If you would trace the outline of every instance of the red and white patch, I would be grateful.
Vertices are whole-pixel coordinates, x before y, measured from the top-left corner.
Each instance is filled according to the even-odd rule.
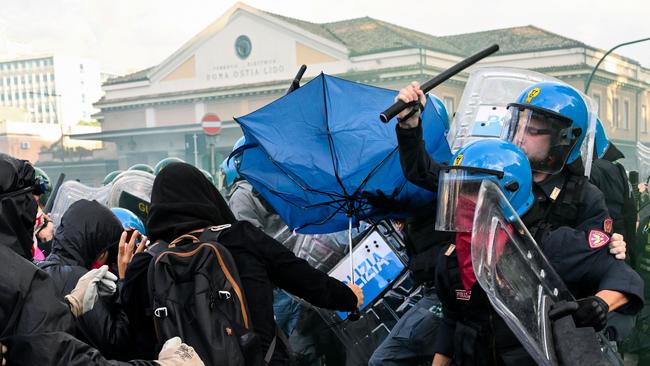
[[[603,227],[604,231],[608,234],[612,234],[613,232],[613,219],[609,218],[608,218],[604,220]]]
[[[457,289],[456,292],[456,299],[458,300],[465,301],[469,301],[471,297],[471,290],[463,290]]]
[[[589,233],[588,239],[590,248],[595,249],[599,248],[605,245],[610,242],[610,237],[606,234],[605,233],[598,230],[591,230]]]

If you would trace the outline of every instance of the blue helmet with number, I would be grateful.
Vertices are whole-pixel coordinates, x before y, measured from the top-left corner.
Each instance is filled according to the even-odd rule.
[[[533,171],[551,174],[559,173],[565,165],[575,162],[581,155],[581,147],[587,132],[589,124],[589,110],[582,95],[574,88],[566,84],[558,82],[541,82],[532,85],[524,90],[515,102],[507,105],[511,113],[510,124],[510,140],[523,149],[530,161]]]
[[[530,164],[524,152],[512,143],[498,139],[485,139],[474,141],[460,148],[453,157],[449,166],[443,167],[439,179],[438,206],[436,220],[436,229],[444,231],[471,232],[472,226],[472,220],[460,220],[458,213],[465,209],[473,215],[473,208],[477,201],[479,191],[481,184],[484,180],[491,180],[497,184],[516,212],[520,216],[526,213],[534,203],[532,172]]]

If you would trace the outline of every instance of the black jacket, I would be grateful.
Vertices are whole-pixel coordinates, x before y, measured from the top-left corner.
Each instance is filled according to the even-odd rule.
[[[405,244],[409,258],[409,271],[417,284],[435,283],[436,261],[431,258],[437,258],[440,249],[453,240],[453,234],[435,231],[435,218],[436,202],[419,210],[418,214],[407,219],[407,224],[405,232]],[[422,130],[421,125],[416,128],[410,129],[403,129],[396,127],[401,166],[405,176],[409,181],[422,188],[436,192],[438,184],[438,164],[432,160],[426,151],[422,137]]]
[[[219,242],[230,251],[238,268],[249,310],[254,331],[260,335],[262,351],[266,352],[275,333],[275,325],[273,311],[273,287],[279,287],[317,306],[342,311],[352,311],[356,305],[356,298],[350,289],[341,282],[310,266],[305,260],[298,258],[281,244],[268,236],[248,222],[237,222],[219,193],[200,171],[190,165],[182,163],[169,164],[156,178],[152,193],[152,203],[147,228],[153,240],[161,239],[168,242],[185,233],[212,225],[229,223],[233,226],[221,234]],[[126,273],[122,296],[129,318],[135,321],[131,328],[139,328],[138,342],[142,343],[142,348],[156,343],[151,320],[145,315],[149,304],[146,275],[152,256],[145,252],[135,256]],[[286,364],[287,356],[282,343],[278,342],[271,364]],[[154,348],[148,347],[147,352],[153,352]]]
[[[34,184],[34,170],[28,163],[0,153],[0,264],[0,335],[0,341],[9,348],[5,357],[9,365],[157,365],[150,361],[135,361],[128,363],[106,360],[99,352],[70,335],[74,328],[74,321],[67,304],[59,300],[50,277],[31,262],[32,234],[37,207],[31,191],[22,191]],[[20,191],[25,192],[21,194],[12,194]]]
[[[43,262],[38,263],[39,267],[49,274],[55,284],[57,297],[63,301],[65,295],[71,292],[80,277],[87,273],[93,263],[101,253],[118,245],[122,229],[120,222],[109,209],[95,201],[82,200],[73,203],[64,214],[53,239],[52,252]],[[115,301],[117,297],[100,297],[92,310],[78,319],[78,336],[101,351],[103,355],[110,358],[126,360],[130,358],[124,351],[130,344],[128,336],[128,320],[119,303]]]
[[[637,205],[630,189],[629,180],[624,167],[615,161],[625,156],[613,145],[611,145],[604,157],[593,161],[592,168],[590,175],[590,182],[600,189],[604,194],[608,210],[613,222],[614,232],[623,234],[627,243],[629,263],[635,263],[637,246],[636,245],[636,224],[638,219],[637,210]]]

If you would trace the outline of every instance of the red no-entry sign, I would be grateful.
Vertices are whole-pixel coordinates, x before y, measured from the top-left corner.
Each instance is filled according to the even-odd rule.
[[[203,128],[204,133],[210,136],[216,135],[220,133],[221,127],[221,123],[220,119],[217,115],[212,113],[208,113],[203,116],[201,120],[202,130]]]

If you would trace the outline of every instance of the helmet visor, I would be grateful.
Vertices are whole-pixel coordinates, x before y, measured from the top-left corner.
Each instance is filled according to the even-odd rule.
[[[460,232],[467,233],[472,231],[475,207],[477,203],[479,190],[483,181],[487,179],[497,181],[502,173],[485,169],[478,171],[474,168],[458,166],[451,166],[448,171],[441,171],[439,179],[436,220],[436,230],[441,231]]]
[[[535,172],[553,174],[560,172],[564,166],[571,151],[577,140],[578,135],[571,128],[571,120],[549,111],[545,111],[511,103],[509,107],[511,113],[510,122],[510,140],[525,152],[531,164],[531,169]]]

